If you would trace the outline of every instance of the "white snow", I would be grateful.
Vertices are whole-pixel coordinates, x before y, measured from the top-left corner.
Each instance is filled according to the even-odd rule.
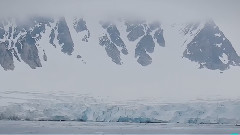
[[[206,7],[206,3],[201,6],[194,2],[188,6],[186,12],[182,12],[178,7],[186,8],[186,3],[170,5],[162,3],[161,8],[159,8],[159,3],[144,4],[140,2],[135,3],[137,10],[133,9],[139,16],[156,16],[157,13],[158,19],[163,17],[163,21],[164,36],[166,43],[166,47],[160,47],[156,45],[154,52],[151,56],[153,59],[153,63],[147,67],[143,67],[138,64],[134,55],[135,48],[138,41],[132,42],[128,42],[126,29],[123,23],[117,23],[122,38],[126,44],[129,54],[121,56],[124,65],[120,66],[113,63],[106,53],[103,47],[99,46],[98,39],[104,31],[99,24],[99,20],[103,19],[98,10],[108,8],[107,13],[114,8],[120,9],[125,4],[124,8],[133,10],[132,4],[126,2],[120,6],[121,1],[118,3],[112,2],[117,7],[111,7],[109,3],[104,2],[84,4],[66,1],[67,5],[51,7],[57,3],[52,2],[52,4],[43,2],[37,4],[33,2],[32,6],[26,7],[26,11],[21,11],[23,6],[19,6],[20,2],[16,5],[20,10],[6,6],[12,4],[2,4],[6,8],[0,8],[8,13],[2,12],[0,13],[8,15],[15,11],[23,14],[29,11],[33,12],[37,11],[34,5],[40,8],[44,7],[43,12],[47,13],[51,10],[64,12],[68,10],[71,15],[73,9],[78,11],[73,15],[86,13],[84,18],[91,33],[88,43],[81,41],[82,36],[87,33],[77,34],[72,25],[72,17],[67,17],[67,22],[75,45],[73,54],[69,56],[61,52],[61,48],[55,40],[56,48],[49,44],[49,36],[51,29],[54,25],[47,27],[46,33],[39,42],[39,54],[43,67],[33,70],[26,63],[17,61],[14,56],[14,64],[16,67],[14,71],[5,71],[0,67],[0,80],[1,84],[0,93],[0,119],[37,120],[74,120],[85,119],[91,123],[91,121],[117,121],[121,117],[128,119],[133,122],[139,122],[139,120],[163,120],[175,123],[177,122],[184,123],[192,122],[201,123],[229,123],[234,124],[240,122],[240,102],[238,98],[240,94],[239,87],[240,71],[239,67],[233,67],[219,75],[219,70],[213,71],[205,69],[198,70],[199,65],[181,57],[186,46],[203,27],[204,22],[194,31],[184,36],[179,30],[183,27],[182,23],[176,23],[173,28],[171,24],[177,20],[194,17],[199,18],[192,9]],[[214,19],[219,17],[216,23],[233,45],[238,54],[240,52],[239,39],[238,35],[240,27],[236,27],[239,23],[235,14],[226,13],[227,9],[221,11],[227,14],[222,14],[217,13]],[[38,124],[34,122],[30,124],[25,121],[13,122],[0,121],[0,134],[7,130],[13,132],[12,126],[23,126],[21,133],[32,133],[32,130],[27,127],[31,126],[39,128],[43,131],[44,127],[59,129],[54,131],[65,131],[50,122]],[[79,123],[64,123],[66,127],[73,126],[79,130],[90,130]],[[156,9],[169,8],[176,9],[171,12],[156,12],[161,10],[151,10],[145,13],[147,10],[141,9]],[[138,129],[152,129],[148,127],[146,128],[142,125],[130,125],[127,129],[137,128]],[[224,54],[220,58],[223,63],[228,64],[228,56]],[[42,60],[43,50],[45,51],[49,61],[46,62]],[[75,55],[81,55],[84,62],[79,61]],[[207,10],[198,10],[202,13],[213,14]],[[220,127],[221,131],[229,130],[229,127]],[[232,9],[234,13],[240,13],[231,6],[226,6]],[[100,128],[105,128],[107,124],[101,123]],[[202,100],[207,98],[216,98],[217,100]],[[207,4],[207,7],[212,10],[212,4]],[[155,125],[154,129],[158,129],[160,125]],[[73,7],[69,11],[69,3]],[[214,35],[220,37],[220,32]],[[224,99],[218,101],[218,96]],[[168,21],[164,22],[168,18],[173,18]],[[45,6],[38,6],[42,3]],[[124,11],[130,14],[129,10]],[[111,12],[114,16],[116,12]],[[93,123],[94,127],[98,123]],[[197,129],[202,129],[198,125]],[[8,30],[7,25],[4,29]],[[18,42],[15,38],[14,43]],[[221,43],[216,45],[220,47]],[[174,127],[176,129],[183,127]],[[96,131],[95,127],[92,131]],[[96,132],[100,134],[104,132]]]
[[[82,94],[90,94],[94,96],[109,97],[123,100],[128,99],[133,99],[145,97],[156,98],[165,96],[174,100],[182,99],[179,97],[184,97],[187,99],[197,98],[203,96],[210,96],[218,94],[225,97],[230,98],[237,97],[238,93],[237,86],[240,74],[240,70],[236,67],[232,67],[226,72],[220,75],[218,71],[210,71],[206,69],[199,70],[199,65],[184,58],[182,58],[182,54],[186,47],[181,45],[187,38],[189,43],[195,34],[203,27],[204,22],[190,35],[183,36],[179,31],[183,26],[179,23],[172,27],[171,23],[161,21],[164,32],[164,36],[166,43],[166,47],[160,47],[156,43],[154,53],[150,54],[153,60],[152,64],[146,67],[142,67],[136,60],[135,56],[135,50],[137,42],[129,42],[127,38],[126,27],[123,22],[116,21],[116,24],[121,34],[121,37],[126,45],[129,55],[121,55],[123,64],[120,66],[113,63],[106,53],[104,48],[100,46],[98,38],[105,32],[99,23],[102,18],[101,16],[95,17],[88,16],[83,18],[86,22],[91,35],[88,42],[83,42],[80,35],[73,29],[73,17],[67,15],[66,19],[75,45],[73,54],[69,56],[61,52],[61,48],[55,40],[56,48],[49,43],[49,37],[51,30],[55,23],[51,24],[51,28],[47,27],[46,32],[41,39],[36,43],[40,44],[39,49],[39,55],[42,60],[43,52],[44,49],[49,60],[45,61],[41,60],[43,67],[33,70],[24,62],[18,62],[14,57],[15,71],[8,71],[0,70],[1,75],[0,80],[2,82],[0,91],[7,90],[11,91],[20,90],[26,91],[37,90],[45,92],[52,91],[66,91],[79,92]],[[81,55],[84,62],[76,58],[77,55]],[[215,81],[220,82],[216,86]],[[223,91],[227,89],[229,91]]]
[[[221,34],[219,33],[213,34],[217,37],[221,37]]]
[[[73,54],[69,56],[61,52],[61,48],[55,40],[56,48],[49,43],[49,37],[51,30],[55,25],[51,23],[51,28],[47,27],[46,34],[36,43],[40,44],[39,49],[39,56],[42,59],[44,49],[48,59],[46,62],[41,60],[43,67],[33,70],[24,62],[18,62],[14,57],[14,63],[16,67],[14,71],[8,71],[0,70],[1,75],[0,79],[1,85],[0,93],[6,90],[10,92],[20,91],[24,92],[39,91],[42,95],[46,94],[49,100],[41,99],[40,109],[44,110],[44,104],[48,108],[60,109],[57,103],[58,100],[62,106],[64,100],[75,104],[78,111],[73,111],[69,108],[65,108],[62,113],[72,119],[77,118],[76,114],[81,113],[85,110],[78,106],[90,107],[92,110],[87,113],[90,120],[96,120],[98,115],[103,112],[101,110],[107,110],[115,105],[109,106],[110,102],[106,104],[99,105],[99,111],[95,111],[95,106],[87,105],[86,101],[73,100],[66,99],[56,100],[54,94],[65,92],[71,93],[78,93],[78,95],[87,94],[91,96],[104,98],[108,97],[115,100],[124,101],[135,100],[144,98],[149,99],[160,99],[166,102],[178,102],[182,103],[183,101],[203,97],[213,97],[218,96],[231,99],[239,97],[238,82],[240,74],[240,67],[233,67],[222,74],[219,74],[219,71],[212,71],[205,69],[198,69],[199,65],[184,58],[182,58],[182,54],[186,47],[181,45],[186,41],[185,44],[193,39],[195,34],[201,30],[203,23],[190,35],[183,36],[179,31],[183,26],[177,23],[173,28],[171,23],[162,21],[162,27],[164,31],[164,36],[166,43],[166,47],[161,47],[156,44],[154,51],[151,55],[153,61],[151,65],[144,67],[138,64],[134,56],[136,45],[138,41],[133,42],[129,42],[127,38],[126,27],[123,22],[116,21],[116,24],[121,34],[121,37],[126,45],[129,55],[120,55],[124,64],[120,66],[113,63],[106,53],[104,48],[100,46],[98,38],[105,32],[99,23],[100,17],[94,17],[88,16],[83,19],[87,21],[87,26],[90,31],[91,35],[88,42],[82,42],[81,38],[82,34],[77,34],[73,27],[72,16],[66,18],[75,46]],[[12,108],[12,103],[18,103],[25,106],[29,106],[29,99],[25,100],[28,97],[27,94],[22,94],[12,98],[1,98],[1,105],[6,105],[15,111],[15,107]],[[142,115],[151,118],[156,118],[164,120],[173,118],[176,111],[174,109],[170,112],[161,112],[164,114],[155,116],[159,110],[152,110]],[[97,119],[101,120],[115,120],[125,113],[132,117],[135,112],[128,105],[129,111],[125,108],[120,107],[114,116],[108,117],[105,115]],[[34,115],[40,116],[36,118],[47,118],[55,116],[58,113],[54,112],[47,117],[40,111],[36,111]],[[228,58],[223,54],[222,61],[227,63]],[[86,64],[75,57],[81,55]],[[23,110],[21,117],[25,117],[26,110]],[[31,107],[36,109],[37,104],[33,104]],[[140,106],[144,109],[141,111],[145,112],[145,106]],[[137,112],[135,116],[143,116]],[[49,107],[47,103],[53,103]],[[40,97],[35,97],[31,99],[37,99]],[[48,96],[51,92],[53,96]],[[182,122],[186,119],[180,119]],[[123,102],[123,106],[127,105]],[[78,112],[75,114],[72,112]]]
[[[228,61],[228,56],[224,53],[223,52],[222,56],[219,57],[220,60],[225,64],[227,64],[229,60]]]
[[[218,47],[221,47],[222,45],[222,43],[220,43],[215,45]]]
[[[180,39],[181,42],[179,43],[184,45],[182,45],[184,49],[185,47],[186,49],[186,47],[194,38],[201,30],[204,26],[205,24],[205,22],[203,21],[201,22],[200,23],[197,28],[193,30],[194,26],[191,26],[191,28],[188,28],[191,30],[184,36],[183,37],[184,33],[182,31],[189,23],[184,24],[180,24],[176,25],[175,26],[178,31],[180,31],[180,34],[182,34],[181,41]]]

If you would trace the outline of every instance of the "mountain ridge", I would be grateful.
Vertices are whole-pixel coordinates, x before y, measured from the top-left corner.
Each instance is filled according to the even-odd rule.
[[[102,36],[96,37],[91,36],[93,31],[88,30],[88,22],[83,18],[75,18],[71,20],[71,24],[67,23],[65,17],[55,18],[39,16],[34,16],[26,19],[22,22],[17,19],[19,18],[14,18],[6,20],[1,20],[0,31],[0,41],[1,47],[0,56],[0,63],[4,70],[14,70],[14,57],[20,62],[22,61],[34,69],[38,67],[42,67],[42,62],[40,57],[42,57],[45,62],[47,62],[48,55],[44,49],[40,50],[38,46],[42,45],[36,43],[41,39],[43,34],[48,34],[49,38],[49,44],[55,47],[59,46],[61,47],[61,51],[67,55],[71,56],[75,49],[78,45],[73,41],[72,34],[84,33],[78,40],[88,43],[92,39],[94,38],[99,40],[98,44],[103,47],[104,47],[107,54],[115,64],[120,65],[124,63],[122,60],[123,55],[129,55],[128,45],[132,42],[136,43],[136,47],[134,51],[134,57],[141,66],[148,66],[154,61],[151,56],[154,52],[154,48],[158,45],[163,48],[170,46],[165,43],[164,33],[165,29],[163,29],[160,22],[148,22],[144,20],[131,20],[123,19],[117,20],[122,23],[122,25],[116,24],[110,21],[100,21],[98,27],[102,27]],[[182,39],[186,41],[183,43],[178,42],[180,47],[185,44],[186,48],[182,53],[182,58],[186,58],[191,61],[199,63],[199,68],[206,68],[212,70],[219,70],[223,71],[228,69],[232,66],[240,66],[240,58],[232,46],[231,42],[225,37],[223,33],[212,20],[208,20],[200,27],[201,22],[193,23],[187,23],[178,28],[179,34],[183,33]],[[128,41],[122,39],[122,31],[119,31],[119,27],[124,27]],[[74,57],[76,57],[87,63],[80,54]],[[70,27],[74,27],[75,33],[71,33],[69,29]],[[51,28],[51,33],[45,33],[46,28]],[[40,51],[44,54],[40,56]],[[218,54],[214,53],[218,50]]]

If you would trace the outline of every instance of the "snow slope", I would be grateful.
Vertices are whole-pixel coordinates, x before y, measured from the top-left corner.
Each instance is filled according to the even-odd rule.
[[[127,37],[128,33],[126,30],[125,20],[114,19],[109,22],[116,25],[120,33],[121,38],[126,45],[128,51],[128,55],[120,54],[122,65],[119,65],[113,62],[111,57],[109,57],[104,47],[99,44],[99,38],[107,33],[100,23],[101,20],[108,22],[107,19],[99,17],[84,17],[87,27],[90,32],[88,42],[82,40],[88,31],[77,32],[74,27],[76,17],[65,16],[67,26],[74,44],[73,52],[69,55],[61,51],[63,45],[59,45],[59,40],[57,40],[58,33],[56,28],[56,36],[54,42],[55,46],[49,43],[51,32],[55,27],[59,19],[55,17],[54,22],[50,22],[50,27],[46,26],[45,32],[41,34],[41,39],[36,41],[39,57],[42,67],[36,67],[36,69],[32,69],[23,61],[19,62],[14,56],[13,58],[15,69],[11,71],[0,70],[1,74],[0,81],[4,82],[1,86],[1,91],[7,90],[14,91],[54,91],[71,91],[81,93],[86,93],[95,96],[101,96],[105,97],[109,96],[120,99],[129,99],[141,97],[166,97],[177,100],[183,97],[187,99],[193,99],[197,98],[218,96],[226,98],[238,98],[238,82],[240,74],[239,67],[230,65],[230,69],[225,70],[221,75],[221,70],[199,69],[199,64],[183,57],[183,53],[187,46],[184,42],[189,43],[193,39],[197,32],[201,30],[203,26],[202,24],[194,31],[189,31],[193,34],[184,34],[183,30],[188,23],[171,23],[158,20],[161,24],[163,31],[163,35],[165,42],[165,47],[159,46],[155,40],[154,52],[149,54],[153,62],[147,66],[142,66],[138,62],[135,56],[135,50],[140,38],[132,42]],[[147,25],[157,20],[148,19]],[[47,61],[44,60],[44,52],[47,57]],[[81,58],[77,58],[79,54]]]

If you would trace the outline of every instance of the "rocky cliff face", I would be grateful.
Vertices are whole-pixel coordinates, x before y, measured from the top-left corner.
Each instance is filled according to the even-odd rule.
[[[231,43],[224,35],[222,31],[219,30],[219,29],[213,21],[208,21],[200,31],[194,38],[187,46],[186,50],[184,51],[183,56],[187,58],[192,61],[198,62],[200,66],[200,68],[207,68],[213,70],[217,69],[221,70],[225,70],[229,68],[231,64],[232,65],[235,66],[239,66],[240,62],[240,57],[238,56]],[[196,26],[197,28],[197,24],[192,24]]]
[[[137,44],[135,51],[135,56],[137,59],[138,63],[142,65],[142,66],[146,66],[152,63],[152,59],[149,53],[153,53],[154,51],[155,46],[155,42],[164,47],[165,45],[165,41],[163,35],[163,31],[161,27],[160,23],[156,22],[149,24],[148,25],[145,21],[141,21],[131,22],[129,21],[124,24],[127,26],[126,32],[127,30],[128,34],[127,36],[129,41],[134,41],[138,39],[140,39],[140,40]],[[156,39],[156,41],[153,40]]]
[[[15,66],[15,62],[25,62],[30,68],[34,69],[38,67],[42,67],[42,62],[48,60],[48,55],[42,47],[41,49],[42,44],[38,44],[38,41],[42,40],[42,37],[47,35],[49,44],[56,48],[60,46],[62,54],[63,53],[70,56],[75,52],[76,44],[73,39],[73,34],[83,33],[83,36],[75,40],[80,40],[87,43],[92,40],[99,40],[98,44],[104,48],[109,60],[118,65],[124,64],[122,57],[130,55],[130,49],[134,43],[135,47],[133,52],[137,62],[142,66],[147,66],[157,59],[152,58],[153,53],[160,53],[155,51],[156,45],[158,45],[162,50],[170,45],[165,43],[165,38],[164,31],[168,29],[163,28],[160,22],[150,22],[146,20],[138,20],[132,21],[124,19],[119,20],[122,24],[117,22],[105,21],[100,21],[96,27],[102,28],[102,36],[92,38],[91,33],[96,33],[99,31],[89,30],[88,21],[83,18],[77,18],[68,22],[65,17],[54,18],[54,17],[33,16],[24,19],[14,18],[5,18],[0,20],[0,63],[4,70],[14,70]],[[199,23],[189,23],[182,28],[184,35],[182,36],[192,35],[193,37],[186,46],[182,56],[190,60],[199,64],[199,68],[206,68],[212,70],[225,70],[230,68],[230,66],[240,66],[240,58],[234,49],[230,41],[225,37],[223,33],[213,21],[207,21],[202,28]],[[50,29],[50,33],[46,33],[46,29]],[[73,28],[75,33],[74,33],[69,30]],[[180,46],[184,43],[179,42],[178,46]],[[82,58],[79,54],[76,58]],[[176,37],[172,37],[173,41]]]
[[[42,34],[44,34],[46,29],[46,27],[50,27],[50,23],[53,22],[53,19],[44,17],[31,17],[26,20],[23,20],[12,18],[4,20],[1,20],[1,31],[0,35],[1,41],[1,50],[2,50],[1,54],[3,61],[2,63],[10,63],[8,64],[4,64],[4,70],[12,70],[14,69],[14,65],[13,58],[14,57],[20,62],[22,61],[29,65],[33,70],[37,67],[41,67],[42,66],[41,62],[39,58],[39,51],[37,47],[38,46],[39,46],[36,41],[41,40]],[[5,54],[8,53],[8,55]]]

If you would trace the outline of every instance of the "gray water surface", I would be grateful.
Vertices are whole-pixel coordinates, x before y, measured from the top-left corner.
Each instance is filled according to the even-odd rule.
[[[169,135],[180,134],[192,134],[196,135],[209,134],[213,135],[216,134],[224,134],[229,135],[233,133],[240,133],[240,127],[235,125],[211,124],[198,125],[190,124],[174,124],[152,123],[147,124],[145,123],[125,123],[103,122],[87,122],[65,121],[58,122],[56,121],[0,121],[0,134],[127,134],[132,134],[130,135],[137,134],[159,134],[163,135],[165,134]]]

